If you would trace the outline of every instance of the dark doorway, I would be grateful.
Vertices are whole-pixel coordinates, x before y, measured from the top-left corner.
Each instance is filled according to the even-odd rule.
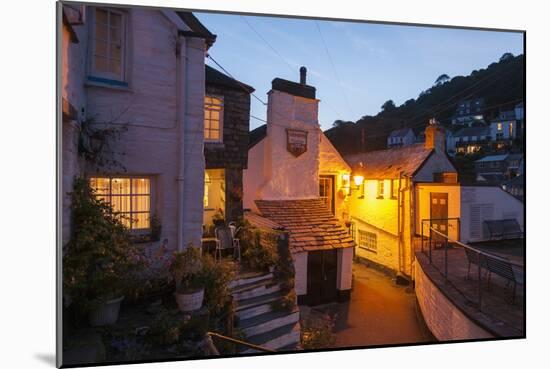
[[[337,250],[325,250],[321,251],[316,251],[308,252],[307,281],[307,301],[308,305],[317,305],[334,301],[337,299]]]
[[[319,197],[324,201],[327,206],[331,211],[333,215],[335,214],[334,203],[334,176],[327,175],[323,175],[319,177]]]
[[[430,215],[432,227],[436,230],[448,236],[448,193],[430,193]],[[436,243],[443,243],[444,241],[443,237],[436,234],[435,237]]]

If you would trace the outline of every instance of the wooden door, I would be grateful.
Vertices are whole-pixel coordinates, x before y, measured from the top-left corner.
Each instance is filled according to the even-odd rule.
[[[337,250],[325,250],[321,251],[316,251],[308,252],[307,281],[307,301],[308,305],[317,305],[334,301],[337,299]]]
[[[430,218],[433,219],[432,223],[432,227],[438,231],[446,235],[448,234],[448,193],[430,193]]]
[[[334,206],[334,176],[323,175],[319,177],[319,196],[325,203],[334,216],[335,211]]]

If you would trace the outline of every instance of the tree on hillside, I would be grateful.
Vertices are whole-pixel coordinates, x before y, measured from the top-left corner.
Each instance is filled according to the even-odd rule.
[[[449,81],[450,79],[450,77],[446,74],[442,74],[436,79],[435,84],[436,85],[440,85]]]
[[[507,52],[505,53],[500,57],[499,62],[501,62],[509,59],[514,57],[513,53]]]
[[[394,102],[391,99],[387,101],[381,106],[381,108],[383,112],[387,112],[395,109],[396,107]]]
[[[354,124],[354,123],[350,121],[336,120],[333,123],[333,127],[340,127],[349,124]]]

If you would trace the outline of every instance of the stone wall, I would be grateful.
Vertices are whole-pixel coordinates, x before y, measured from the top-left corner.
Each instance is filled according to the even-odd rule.
[[[207,84],[205,94],[223,97],[224,104],[223,117],[223,143],[205,143],[204,150],[206,169],[225,169],[226,188],[226,203],[225,214],[227,220],[235,220],[243,216],[243,169],[247,168],[249,133],[250,109],[250,94],[242,90]],[[240,197],[235,195],[241,193]]]
[[[471,320],[450,301],[431,280],[426,274],[418,260],[416,260],[415,267],[415,290],[418,303],[425,321],[432,334],[440,341],[445,341],[475,339],[492,338],[494,336],[480,327]]]

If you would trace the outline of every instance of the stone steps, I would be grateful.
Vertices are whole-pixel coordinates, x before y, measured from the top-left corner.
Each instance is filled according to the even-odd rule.
[[[299,309],[297,305],[291,312],[281,311],[274,311],[272,307],[273,303],[283,298],[284,294],[279,284],[274,281],[273,273],[249,273],[240,276],[230,284],[231,291],[235,304],[236,326],[245,336],[244,341],[275,350],[282,348],[290,350],[299,346],[300,340]],[[258,351],[244,347],[242,353],[254,353]]]
[[[268,280],[260,280],[260,281],[240,286],[232,291],[233,298],[236,302],[269,294],[280,291],[280,287],[278,284],[274,283],[272,279]]]
[[[278,311],[274,312],[268,312],[239,322],[239,327],[247,337],[253,336],[272,331],[280,327],[295,323],[299,321],[299,311],[297,307],[291,312]]]
[[[247,341],[256,345],[264,347],[269,349],[276,350],[298,344],[300,341],[300,325],[298,322],[283,326],[271,331],[247,338]],[[258,353],[259,351],[252,349],[246,349],[241,353]]]
[[[244,285],[256,282],[263,280],[270,280],[274,277],[272,273],[255,272],[250,272],[239,276],[239,278],[232,280],[229,284],[229,289],[234,289]]]
[[[278,291],[271,294],[264,295],[248,299],[242,300],[236,303],[235,314],[238,319],[242,320],[247,319],[272,311],[271,304],[279,299],[283,296],[282,291]]]

